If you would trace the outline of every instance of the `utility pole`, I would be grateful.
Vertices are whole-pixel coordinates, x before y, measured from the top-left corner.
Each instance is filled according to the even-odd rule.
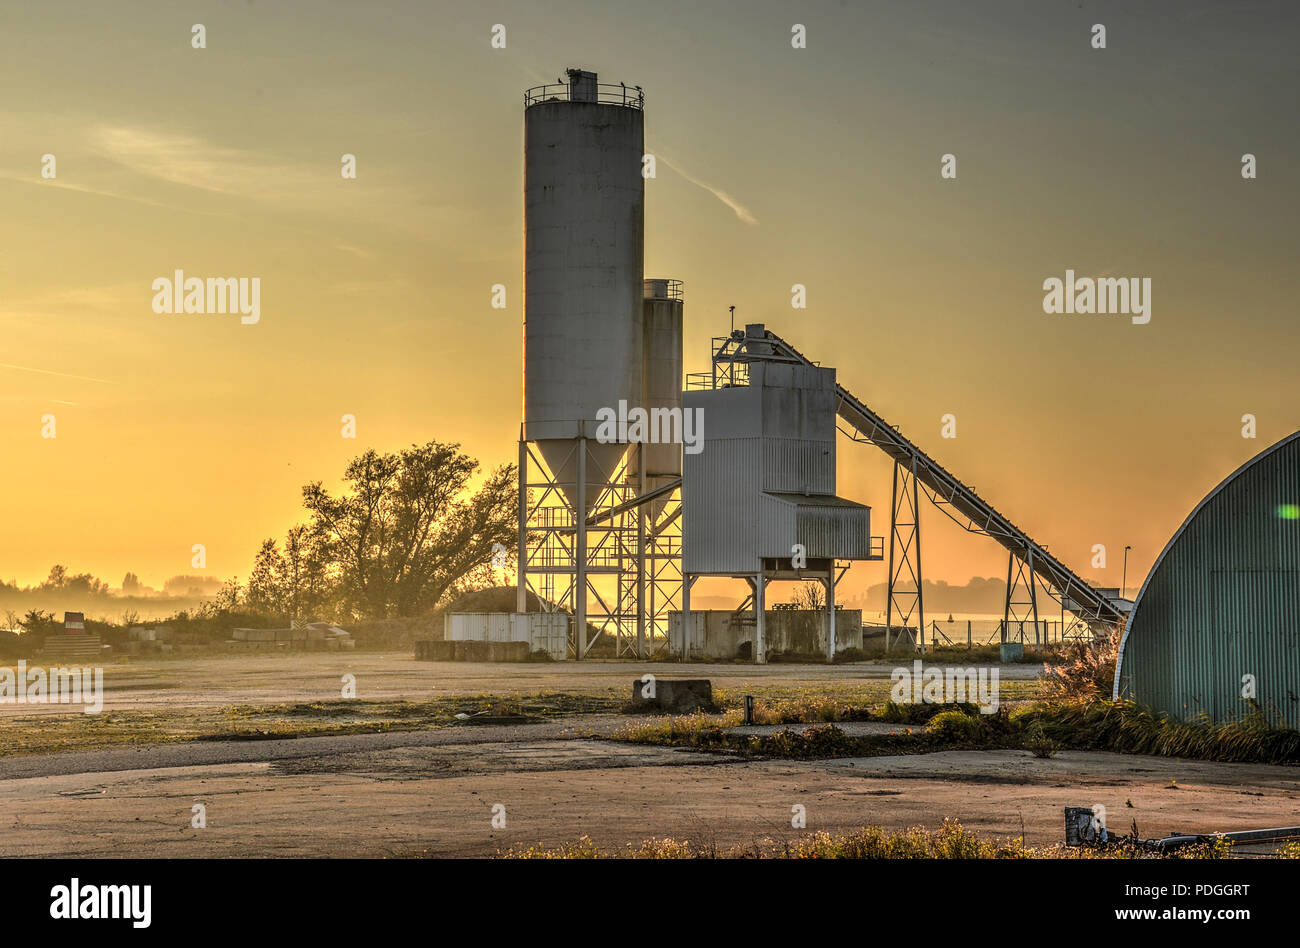
[[[1122,579],[1122,583],[1120,593],[1120,598],[1126,598],[1126,580],[1127,560],[1128,552],[1133,548],[1129,545],[1124,546],[1124,553]]]

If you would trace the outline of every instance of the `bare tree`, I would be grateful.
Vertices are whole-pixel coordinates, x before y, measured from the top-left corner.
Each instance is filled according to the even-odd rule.
[[[802,609],[815,610],[825,609],[826,605],[825,585],[819,581],[805,581],[795,592],[792,597],[792,603]]]

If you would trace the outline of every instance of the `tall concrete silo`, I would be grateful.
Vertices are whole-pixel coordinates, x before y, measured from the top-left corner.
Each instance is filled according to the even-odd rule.
[[[683,300],[680,280],[646,279],[644,283],[643,318],[642,405],[647,412],[667,412],[669,417],[682,418],[683,350]],[[641,489],[652,491],[682,476],[682,445],[679,441],[644,444],[641,450],[646,470],[646,480]],[[646,505],[653,520],[662,510],[668,498],[659,498]]]
[[[634,406],[642,397],[642,328],[644,181],[641,171],[644,148],[641,92],[632,87],[599,85],[595,73],[570,69],[569,83],[530,90],[526,97],[525,121],[524,440],[534,443],[568,501],[580,512],[589,511],[604,484],[610,483],[627,445],[597,442],[598,412],[603,408],[617,410],[620,400]],[[585,497],[577,498],[580,439],[585,439]]]

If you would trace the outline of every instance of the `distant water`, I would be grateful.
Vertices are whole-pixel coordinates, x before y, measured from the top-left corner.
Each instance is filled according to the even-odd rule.
[[[961,646],[966,645],[968,622],[970,629],[970,640],[973,645],[994,644],[1000,642],[999,627],[1003,618],[1001,614],[975,613],[951,613],[952,622],[949,613],[934,613],[927,611],[925,617],[927,643],[935,641],[946,645],[946,640]],[[1029,644],[1060,641],[1061,632],[1060,614],[1040,614],[1039,634],[1036,640],[1032,621],[1025,621],[1023,625],[1024,643]],[[885,612],[863,611],[863,625],[885,625]],[[1021,628],[1020,623],[1012,622],[1011,627],[1012,640],[1018,640]],[[902,623],[896,614],[892,620],[895,626]],[[915,613],[908,624],[915,625],[917,618]],[[934,634],[936,625],[939,635]]]

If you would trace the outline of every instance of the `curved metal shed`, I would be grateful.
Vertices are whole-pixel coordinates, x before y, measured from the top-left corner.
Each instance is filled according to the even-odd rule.
[[[1270,719],[1300,725],[1300,434],[1299,430],[1254,457],[1219,484],[1194,509],[1163,550],[1141,588],[1120,644],[1113,693],[1186,720],[1204,713],[1217,721],[1234,720],[1248,710],[1251,691]]]

